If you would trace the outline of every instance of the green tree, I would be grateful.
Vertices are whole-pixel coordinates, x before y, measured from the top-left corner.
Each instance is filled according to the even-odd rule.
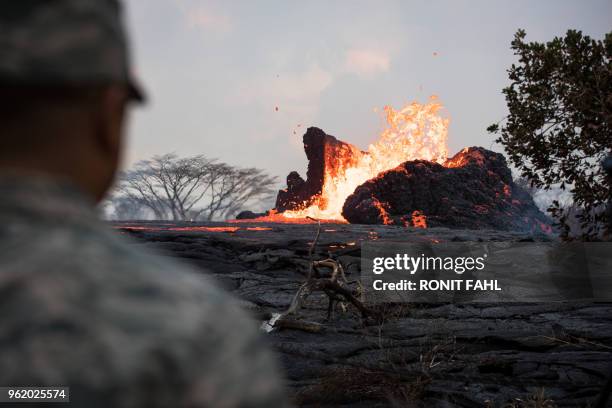
[[[511,161],[521,173],[535,187],[547,189],[556,186],[570,191],[575,205],[582,209],[578,218],[582,226],[582,237],[588,240],[602,233],[607,223],[608,214],[603,210],[611,195],[611,187],[600,163],[612,152],[611,108],[612,104],[612,69],[610,59],[612,52],[612,32],[607,34],[604,40],[595,40],[579,31],[569,30],[564,38],[557,37],[547,43],[525,42],[525,30],[518,30],[510,46],[518,58],[518,63],[512,65],[508,71],[511,84],[503,89],[509,112],[502,125],[496,124],[489,126],[488,131],[499,134],[497,141],[503,145]],[[567,233],[568,222],[567,213],[556,201],[548,210]]]

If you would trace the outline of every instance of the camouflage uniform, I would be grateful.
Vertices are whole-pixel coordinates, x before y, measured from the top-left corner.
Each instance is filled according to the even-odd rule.
[[[41,180],[27,180],[20,178],[0,180],[0,346],[0,385],[65,385],[71,387],[71,406],[98,407],[280,407],[286,403],[273,359],[260,338],[254,325],[229,297],[199,273],[163,257],[135,248],[127,240],[98,221],[92,206],[79,192],[67,186]]]
[[[285,405],[284,395],[274,360],[260,338],[254,323],[236,306],[235,302],[202,275],[181,264],[134,247],[125,239],[97,220],[92,202],[70,185],[37,176],[0,174],[0,386],[71,386],[71,407],[276,407]],[[16,0],[0,2],[0,85],[49,85],[54,86],[123,83],[131,88],[133,100],[143,98],[130,74],[126,41],[121,27],[119,2],[112,0]]]

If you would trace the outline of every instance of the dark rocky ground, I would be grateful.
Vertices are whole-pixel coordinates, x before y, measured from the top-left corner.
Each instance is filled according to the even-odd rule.
[[[302,406],[421,407],[592,407],[609,372],[612,359],[612,305],[565,303],[543,304],[404,304],[382,306],[383,320],[364,320],[350,305],[345,312],[338,306],[331,320],[327,321],[327,298],[322,294],[312,294],[295,317],[266,335],[280,356],[296,403]],[[139,239],[141,244],[183,259],[211,273],[229,290],[243,300],[244,306],[262,321],[286,310],[308,270],[308,249],[316,231],[317,225],[242,223],[181,224],[125,223],[114,226]],[[314,253],[317,260],[330,254],[344,265],[349,280],[357,279],[359,272],[360,242],[369,239],[388,239],[412,241],[523,241],[551,239],[508,232],[455,230],[435,228],[425,230],[381,225],[373,226],[337,224],[325,224]]]

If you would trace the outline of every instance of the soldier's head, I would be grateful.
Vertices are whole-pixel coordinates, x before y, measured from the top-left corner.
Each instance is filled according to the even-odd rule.
[[[44,174],[70,179],[99,201],[110,185],[119,162],[127,104],[131,101],[142,101],[142,95],[130,76],[127,41],[122,27],[120,6],[117,0],[21,0],[0,3],[0,172]]]

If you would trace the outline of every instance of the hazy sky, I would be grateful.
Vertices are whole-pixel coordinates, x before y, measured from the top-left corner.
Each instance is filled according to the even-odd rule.
[[[136,70],[150,97],[150,103],[131,116],[129,148],[125,166],[159,153],[175,152],[181,155],[202,154],[234,164],[264,168],[282,180],[290,170],[298,170],[303,176],[306,165],[301,139],[305,126],[317,126],[329,133],[363,148],[376,139],[383,126],[382,118],[373,110],[388,105],[397,107],[414,100],[425,102],[431,94],[438,95],[450,118],[449,143],[451,155],[466,146],[478,145],[499,150],[484,128],[506,115],[505,102],[500,90],[508,83],[506,70],[515,59],[508,47],[517,28],[526,28],[528,40],[548,40],[572,27],[600,39],[612,27],[612,4],[611,0],[485,1],[221,1],[185,0],[127,0],[129,29],[131,33]]]

